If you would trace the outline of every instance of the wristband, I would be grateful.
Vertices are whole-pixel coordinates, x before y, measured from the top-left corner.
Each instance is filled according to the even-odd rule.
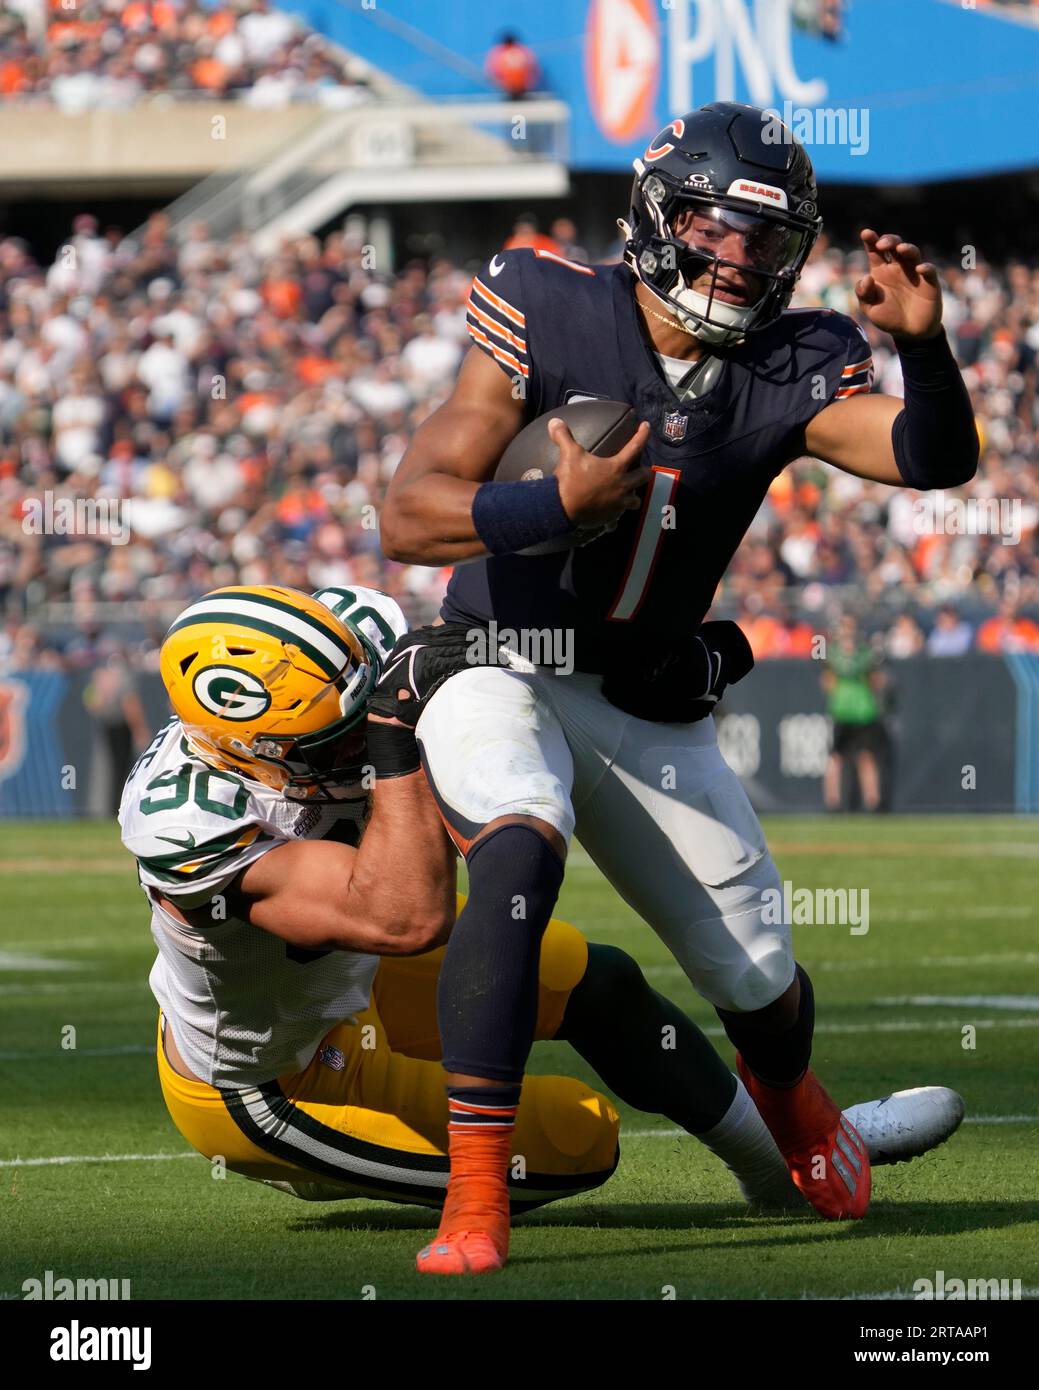
[[[476,534],[490,553],[495,555],[513,553],[567,534],[576,529],[560,501],[558,479],[551,477],[523,483],[486,481],[479,487],[473,499],[471,514]]]
[[[392,779],[408,775],[419,770],[421,766],[417,741],[412,729],[397,725],[368,722],[366,727],[368,760],[374,771],[376,779]]]

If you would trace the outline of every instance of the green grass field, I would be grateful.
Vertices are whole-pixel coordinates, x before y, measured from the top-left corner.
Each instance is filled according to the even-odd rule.
[[[782,877],[797,887],[854,886],[870,890],[870,928],[864,936],[838,926],[795,927],[796,952],[814,978],[819,1008],[815,1067],[843,1105],[925,1082],[954,1086],[966,1099],[968,1120],[947,1146],[910,1165],[876,1171],[872,1211],[865,1222],[835,1225],[800,1215],[776,1219],[747,1216],[729,1177],[692,1139],[674,1133],[661,1118],[624,1111],[621,1167],[605,1188],[519,1220],[507,1271],[480,1281],[431,1281],[411,1272],[413,1255],[433,1227],[429,1211],[373,1202],[306,1204],[233,1176],[218,1182],[172,1127],[159,1094],[152,1051],[156,1010],[146,982],[153,954],[146,912],[131,863],[109,825],[5,824],[0,835],[0,1113],[0,1296],[20,1297],[23,1280],[42,1275],[129,1278],[134,1298],[320,1298],[403,1297],[660,1299],[669,1286],[677,1298],[785,1298],[877,1295],[910,1288],[919,1277],[1016,1278],[1033,1297],[1039,1282],[1039,1210],[1036,1203],[1037,1092],[1039,836],[1034,822],[1010,819],[812,819],[776,819],[767,826]],[[575,849],[558,911],[595,938],[624,947],[638,958],[654,985],[686,1006],[731,1061],[730,1047],[661,944],[618,900],[583,854]],[[537,1047],[532,1069],[591,1075],[561,1043]],[[962,1046],[966,1025],[977,1028],[974,1050]],[[75,1029],[75,1050],[61,1046],[68,1025]]]

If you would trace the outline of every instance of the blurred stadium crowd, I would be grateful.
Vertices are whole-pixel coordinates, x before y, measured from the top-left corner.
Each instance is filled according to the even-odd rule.
[[[262,258],[244,236],[218,243],[200,223],[178,236],[160,212],[129,237],[83,213],[50,265],[37,264],[32,248],[16,236],[0,240],[0,669],[97,667],[126,650],[136,665],[149,666],[170,617],[193,597],[224,583],[277,582],[310,589],[329,584],[374,583],[396,595],[414,620],[432,616],[448,572],[386,563],[379,550],[377,509],[414,427],[446,396],[467,345],[464,307],[474,266],[416,259],[393,274],[375,264],[374,251],[348,232],[301,238]],[[964,495],[1016,506],[1011,537],[922,522],[915,494],[864,483],[805,459],[778,478],[718,596],[717,610],[742,622],[759,657],[810,656],[814,637],[854,611],[879,652],[896,659],[922,651],[1039,650],[1038,471],[1039,273],[1018,262],[945,266],[946,321],[974,398],[984,448],[982,469]],[[73,111],[169,96],[237,98],[262,107],[307,99],[340,106],[372,97],[362,66],[264,0],[0,0],[0,99],[48,103]],[[859,256],[822,240],[804,273],[797,303],[853,312]],[[115,533],[96,534],[96,514],[41,534],[27,522],[26,501],[47,498],[114,502]],[[535,245],[587,260],[578,228],[561,218],[546,237],[530,217],[518,223],[506,246]],[[827,37],[840,38],[840,0],[803,0],[798,20]],[[878,389],[900,395],[898,359],[872,330]]]
[[[393,275],[373,264],[373,250],[344,232],[297,239],[264,260],[243,236],[219,244],[198,224],[177,240],[161,212],[129,238],[81,215],[51,266],[36,265],[30,248],[16,237],[0,241],[0,614],[0,666],[89,665],[136,622],[137,655],[151,654],[167,622],[184,603],[222,583],[280,582],[309,590],[327,584],[374,583],[396,595],[416,620],[434,612],[448,571],[384,562],[377,537],[379,500],[414,428],[447,394],[467,344],[463,310],[473,269],[442,260],[409,262]],[[811,655],[813,635],[829,630],[842,610],[857,612],[890,658],[980,650],[1039,650],[1039,507],[1037,361],[1039,350],[1039,272],[1022,264],[979,263],[972,270],[944,265],[947,326],[969,383],[983,439],[983,465],[962,496],[1017,500],[1016,536],[934,530],[919,517],[916,494],[860,481],[805,458],[780,475],[726,579],[716,607],[743,622],[759,657]],[[804,273],[798,301],[853,312],[860,256],[822,241]],[[27,498],[114,498],[122,536],[91,535],[89,517],[65,534],[40,534],[26,521]],[[900,394],[898,358],[872,330],[878,389]],[[562,223],[568,253],[580,252],[574,228]]]
[[[0,7],[0,99],[53,104],[68,112],[100,108],[126,108],[142,100],[171,96],[239,99],[254,107],[278,108],[297,100],[342,107],[370,98],[364,67],[264,0],[75,0],[2,0]]]

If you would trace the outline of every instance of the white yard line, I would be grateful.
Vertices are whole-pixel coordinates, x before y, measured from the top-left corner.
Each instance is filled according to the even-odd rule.
[[[68,1155],[37,1158],[20,1158],[0,1160],[0,1168],[9,1168],[59,1166],[116,1162],[145,1161],[167,1161],[197,1158],[202,1158],[200,1154],[193,1152],[186,1152],[142,1154]]]
[[[156,1045],[136,1044],[95,1048],[84,1048],[62,1049],[59,1042],[53,1049],[32,1051],[0,1050],[0,1061],[18,1061],[52,1059],[56,1054],[66,1059],[71,1055],[78,1057],[108,1057],[143,1054],[154,1054]]]
[[[137,1161],[170,1161],[203,1157],[197,1153],[180,1151],[176,1153],[79,1155],[69,1155],[27,1158],[0,1159],[0,1168],[38,1167]],[[1039,1123],[1039,1115],[993,1115],[989,1116],[966,1116],[964,1124],[994,1125]],[[679,1128],[662,1128],[638,1130],[626,1130],[622,1128],[621,1135],[623,1140],[687,1137],[687,1132]],[[858,1297],[897,1297],[897,1292],[887,1294],[867,1295],[854,1295]],[[1032,1296],[1032,1291],[1027,1291],[1024,1296]]]
[[[922,957],[911,963],[917,968],[967,968],[1009,965],[1039,965],[1039,952],[1006,952],[963,956],[948,956]],[[825,972],[873,970],[881,969],[904,970],[907,962],[887,959],[868,959],[864,960],[840,960],[817,962],[811,969]]]
[[[1010,1011],[1016,1010],[1039,1011],[1039,995],[983,994],[966,995],[923,995],[882,997],[873,1001],[878,1005],[888,1007],[948,1007],[952,1008],[977,1007]]]
[[[142,981],[115,981],[79,979],[65,984],[44,983],[0,985],[0,997],[6,997],[42,995],[61,995],[66,998],[93,993],[116,993],[133,991],[140,994],[142,990]]]
[[[877,1301],[896,1300],[928,1302],[945,1300],[924,1298],[908,1289],[899,1288],[878,1292],[846,1294],[837,1296],[817,1294],[805,1292],[800,1295],[801,1300],[812,1301]],[[1039,1298],[1039,1288],[1023,1288],[1020,1293],[1021,1300]],[[980,1300],[980,1302],[1009,1301],[1018,1300]],[[954,1298],[950,1301],[960,1301]]]
[[[0,971],[50,972],[63,971],[77,971],[85,968],[82,962],[4,950],[0,954]]]
[[[996,1125],[1039,1124],[1039,1115],[1025,1115],[992,1115],[966,1116],[962,1122],[965,1125]],[[621,1127],[621,1140],[640,1139],[658,1139],[682,1137],[689,1137],[686,1131],[680,1128],[661,1128],[637,1130],[627,1130]]]

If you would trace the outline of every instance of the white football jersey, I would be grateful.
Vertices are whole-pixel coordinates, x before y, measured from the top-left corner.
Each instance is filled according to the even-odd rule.
[[[265,853],[291,840],[332,838],[358,844],[367,807],[366,800],[316,805],[293,800],[253,780],[209,767],[189,746],[176,719],[159,733],[132,769],[124,789],[119,814],[123,842],[137,860],[140,882],[152,905],[151,931],[159,952],[149,982],[186,1062],[198,1077],[217,1087],[251,1086],[306,1067],[327,1031],[367,1008],[379,957],[340,950],[308,952],[233,915],[224,893],[238,874]],[[183,924],[160,905],[160,893],[182,908],[209,907],[213,923],[201,928]],[[379,594],[379,613],[401,633],[407,626],[395,602]],[[373,591],[354,590],[348,597],[365,596],[370,603]],[[376,644],[381,656],[390,643],[384,636]]]

